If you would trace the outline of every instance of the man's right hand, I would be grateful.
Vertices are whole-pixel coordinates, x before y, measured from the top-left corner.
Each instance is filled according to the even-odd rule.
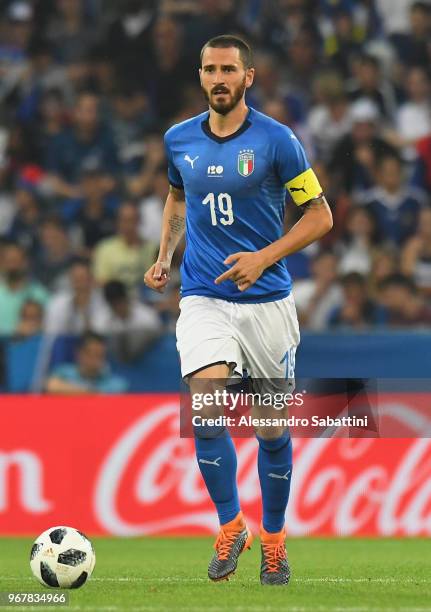
[[[167,284],[170,279],[170,264],[164,261],[156,261],[144,275],[144,281],[147,286],[152,289],[161,293],[163,293]]]

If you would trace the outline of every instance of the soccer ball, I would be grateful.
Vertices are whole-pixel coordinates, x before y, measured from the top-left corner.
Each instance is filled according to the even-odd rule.
[[[81,532],[71,527],[59,526],[48,529],[37,538],[32,547],[30,555],[30,567],[35,577],[43,586],[66,588],[80,588],[91,575],[94,569],[96,558],[94,549],[89,539]]]

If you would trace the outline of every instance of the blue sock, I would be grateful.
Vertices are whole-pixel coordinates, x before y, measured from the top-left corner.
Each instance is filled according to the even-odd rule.
[[[263,517],[262,521],[264,529],[268,532],[276,533],[282,530],[285,522],[285,513],[289,497],[292,467],[292,445],[289,433],[285,433],[280,438],[269,440],[257,437],[259,443],[258,460],[258,470],[262,497]]]
[[[216,507],[221,526],[234,519],[240,510],[236,478],[237,460],[235,447],[228,431],[224,430],[220,435],[212,438],[202,438],[195,435],[195,446],[198,465],[211,498]]]

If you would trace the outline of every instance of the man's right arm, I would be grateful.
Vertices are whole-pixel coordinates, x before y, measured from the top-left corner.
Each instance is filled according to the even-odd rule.
[[[184,191],[171,185],[164,209],[163,215],[160,245],[158,258],[156,262],[146,273],[144,278],[145,284],[156,291],[163,292],[166,285],[169,279],[170,266],[174,252],[184,233],[185,227],[185,196]]]
[[[168,261],[170,265],[174,252],[178,244],[184,233],[185,225],[185,195],[183,190],[170,186],[170,190],[166,202],[163,215],[162,230],[159,253],[158,261]]]
[[[45,391],[50,394],[78,395],[92,393],[93,391],[88,388],[79,385],[65,380],[59,377],[54,374],[50,377],[48,379],[45,386]]]

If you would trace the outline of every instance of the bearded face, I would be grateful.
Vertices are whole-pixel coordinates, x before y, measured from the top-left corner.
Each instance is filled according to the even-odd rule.
[[[234,109],[243,98],[245,91],[251,84],[253,80],[253,70],[246,70],[242,61],[239,50],[235,47],[223,48],[212,48],[210,47],[205,49],[202,61],[202,67],[200,71],[201,86],[209,106],[217,113],[222,115],[226,115]]]
[[[246,78],[245,75],[241,83],[235,87],[233,86],[230,88],[225,85],[217,85],[209,92],[202,86],[207,102],[214,111],[222,115],[226,115],[235,108],[244,95],[246,87]]]

